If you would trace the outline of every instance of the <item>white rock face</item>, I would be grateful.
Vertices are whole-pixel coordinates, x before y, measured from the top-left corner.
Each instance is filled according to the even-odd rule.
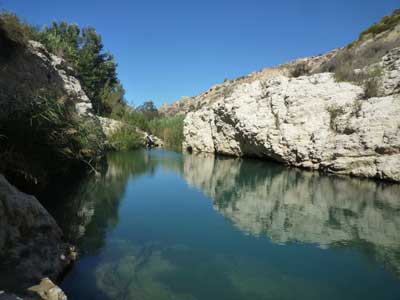
[[[98,118],[102,127],[102,129],[105,135],[108,137],[123,127],[125,125],[120,121],[109,118],[103,117],[98,116]]]
[[[251,82],[234,86],[232,93],[197,111],[188,113],[184,122],[184,148],[194,152],[207,152],[238,156],[252,156],[271,159],[295,166],[312,169],[318,169],[334,173],[393,180],[400,181],[400,97],[399,93],[400,79],[400,49],[396,48],[384,57],[381,64],[384,69],[382,78],[383,96],[364,100],[362,87],[349,83],[336,82],[331,73],[323,73],[295,78],[291,78],[278,74],[274,77],[260,78]]]
[[[75,99],[75,106],[78,114],[84,116],[86,115],[93,116],[93,109],[92,104],[90,100],[87,96],[82,87],[79,81],[76,77],[72,76],[73,72],[71,68],[67,66],[65,60],[53,54],[48,52],[43,45],[38,42],[34,41],[29,41],[30,51],[42,60],[41,66],[47,68],[48,81],[57,81],[67,94]]]

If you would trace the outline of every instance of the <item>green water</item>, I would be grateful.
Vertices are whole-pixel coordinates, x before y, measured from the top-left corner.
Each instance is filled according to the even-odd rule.
[[[231,159],[200,155],[183,155],[160,150],[111,154],[108,158],[108,169],[101,178],[87,180],[64,191],[68,198],[63,200],[64,206],[51,209],[70,240],[79,246],[81,254],[78,262],[60,285],[71,300],[105,299],[130,300],[249,299],[400,299],[400,185],[379,183],[372,181],[321,175],[285,167],[264,161]]]

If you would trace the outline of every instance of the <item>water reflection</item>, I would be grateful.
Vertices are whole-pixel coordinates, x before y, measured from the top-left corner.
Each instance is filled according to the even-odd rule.
[[[284,244],[293,241],[308,243],[315,243],[324,248],[352,246],[357,247],[365,253],[381,260],[400,275],[400,185],[380,183],[370,180],[363,180],[346,177],[322,176],[317,173],[285,168],[281,166],[256,160],[219,159],[209,155],[184,155],[184,176],[188,183],[200,189],[212,199],[214,208],[230,220],[241,230],[256,236],[266,235],[276,243]]]
[[[46,207],[53,215],[63,230],[67,240],[78,245],[81,252],[89,254],[95,254],[102,249],[104,245],[106,232],[118,224],[119,220],[118,215],[118,209],[126,187],[128,179],[148,172],[153,173],[158,162],[150,159],[150,154],[145,151],[112,153],[107,157],[107,164],[100,177],[89,177],[70,185],[66,191],[54,202],[54,190],[50,191],[45,197],[45,203]]]
[[[147,299],[151,300],[188,299],[365,299],[394,299],[399,294],[398,281],[392,273],[380,269],[382,265],[400,275],[400,203],[398,199],[400,186],[365,180],[324,176],[261,161],[219,158],[207,155],[184,155],[156,150],[111,154],[108,159],[108,168],[100,178],[89,178],[65,191],[68,199],[58,200],[53,212],[70,240],[78,244],[82,255],[75,268],[63,283],[63,287],[73,300],[88,299]],[[378,286],[373,292],[365,290],[364,285],[374,283]],[[360,254],[372,265],[370,273],[363,260],[359,259]],[[340,249],[339,254],[332,250]]]

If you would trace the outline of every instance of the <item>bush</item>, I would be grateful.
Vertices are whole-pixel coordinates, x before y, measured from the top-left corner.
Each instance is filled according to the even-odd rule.
[[[183,133],[183,124],[184,116],[179,115],[172,117],[165,117],[157,119],[154,119],[149,122],[149,131],[153,134],[162,139],[164,142],[165,147],[171,149],[181,151],[182,143],[184,138]]]
[[[44,187],[54,178],[70,174],[83,169],[96,169],[103,152],[103,144],[104,138],[100,126],[92,119],[82,119],[76,115],[73,99],[63,98],[58,98],[50,92],[41,91],[30,99],[21,102],[18,108],[8,119],[1,121],[0,132],[3,137],[0,141],[0,172],[6,173],[17,182],[21,182],[28,187],[36,185]]]
[[[9,12],[2,12],[0,15],[0,23],[1,31],[7,35],[8,39],[19,45],[26,45],[28,40],[32,39],[37,41],[39,38],[39,31],[37,27],[32,26],[27,23],[20,20],[16,14]]]
[[[330,107],[327,109],[329,113],[330,117],[330,128],[335,131],[336,131],[336,120],[337,118],[345,113],[345,111],[342,107],[338,107],[334,106],[336,107]]]
[[[295,78],[306,75],[309,75],[310,71],[309,68],[306,63],[302,62],[298,63],[290,70],[290,76]]]
[[[379,87],[378,89],[379,83],[377,78],[371,78],[366,81],[364,85],[364,93],[363,98],[366,99],[375,97],[379,96]]]
[[[113,150],[122,151],[132,150],[135,149],[139,148],[144,145],[143,138],[136,130],[137,129],[130,127],[126,126],[114,132],[108,139],[108,141],[110,145]]]
[[[359,39],[361,40],[367,36],[369,35],[376,36],[376,35],[385,31],[393,29],[393,28],[399,24],[400,24],[400,9],[396,9],[391,15],[383,17],[380,21],[374,24],[368,28],[360,34]]]

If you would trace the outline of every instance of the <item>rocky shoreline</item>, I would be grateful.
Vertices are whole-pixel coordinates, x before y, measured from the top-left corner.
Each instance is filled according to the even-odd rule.
[[[190,152],[203,152],[242,157],[253,157],[272,160],[292,166],[330,173],[400,182],[400,48],[392,47],[400,44],[400,24],[395,28],[378,36],[359,41],[350,47],[338,49],[323,55],[298,60],[215,86],[201,95],[191,98],[186,98],[168,107],[163,108],[165,112],[185,113],[183,148]],[[349,69],[343,74],[338,71],[346,62],[340,60],[353,53],[365,56],[372,51],[387,53],[381,57],[376,55],[361,69]],[[340,76],[355,77],[354,81],[343,81]],[[335,64],[336,73],[327,71]],[[178,106],[184,110],[177,111]]]

